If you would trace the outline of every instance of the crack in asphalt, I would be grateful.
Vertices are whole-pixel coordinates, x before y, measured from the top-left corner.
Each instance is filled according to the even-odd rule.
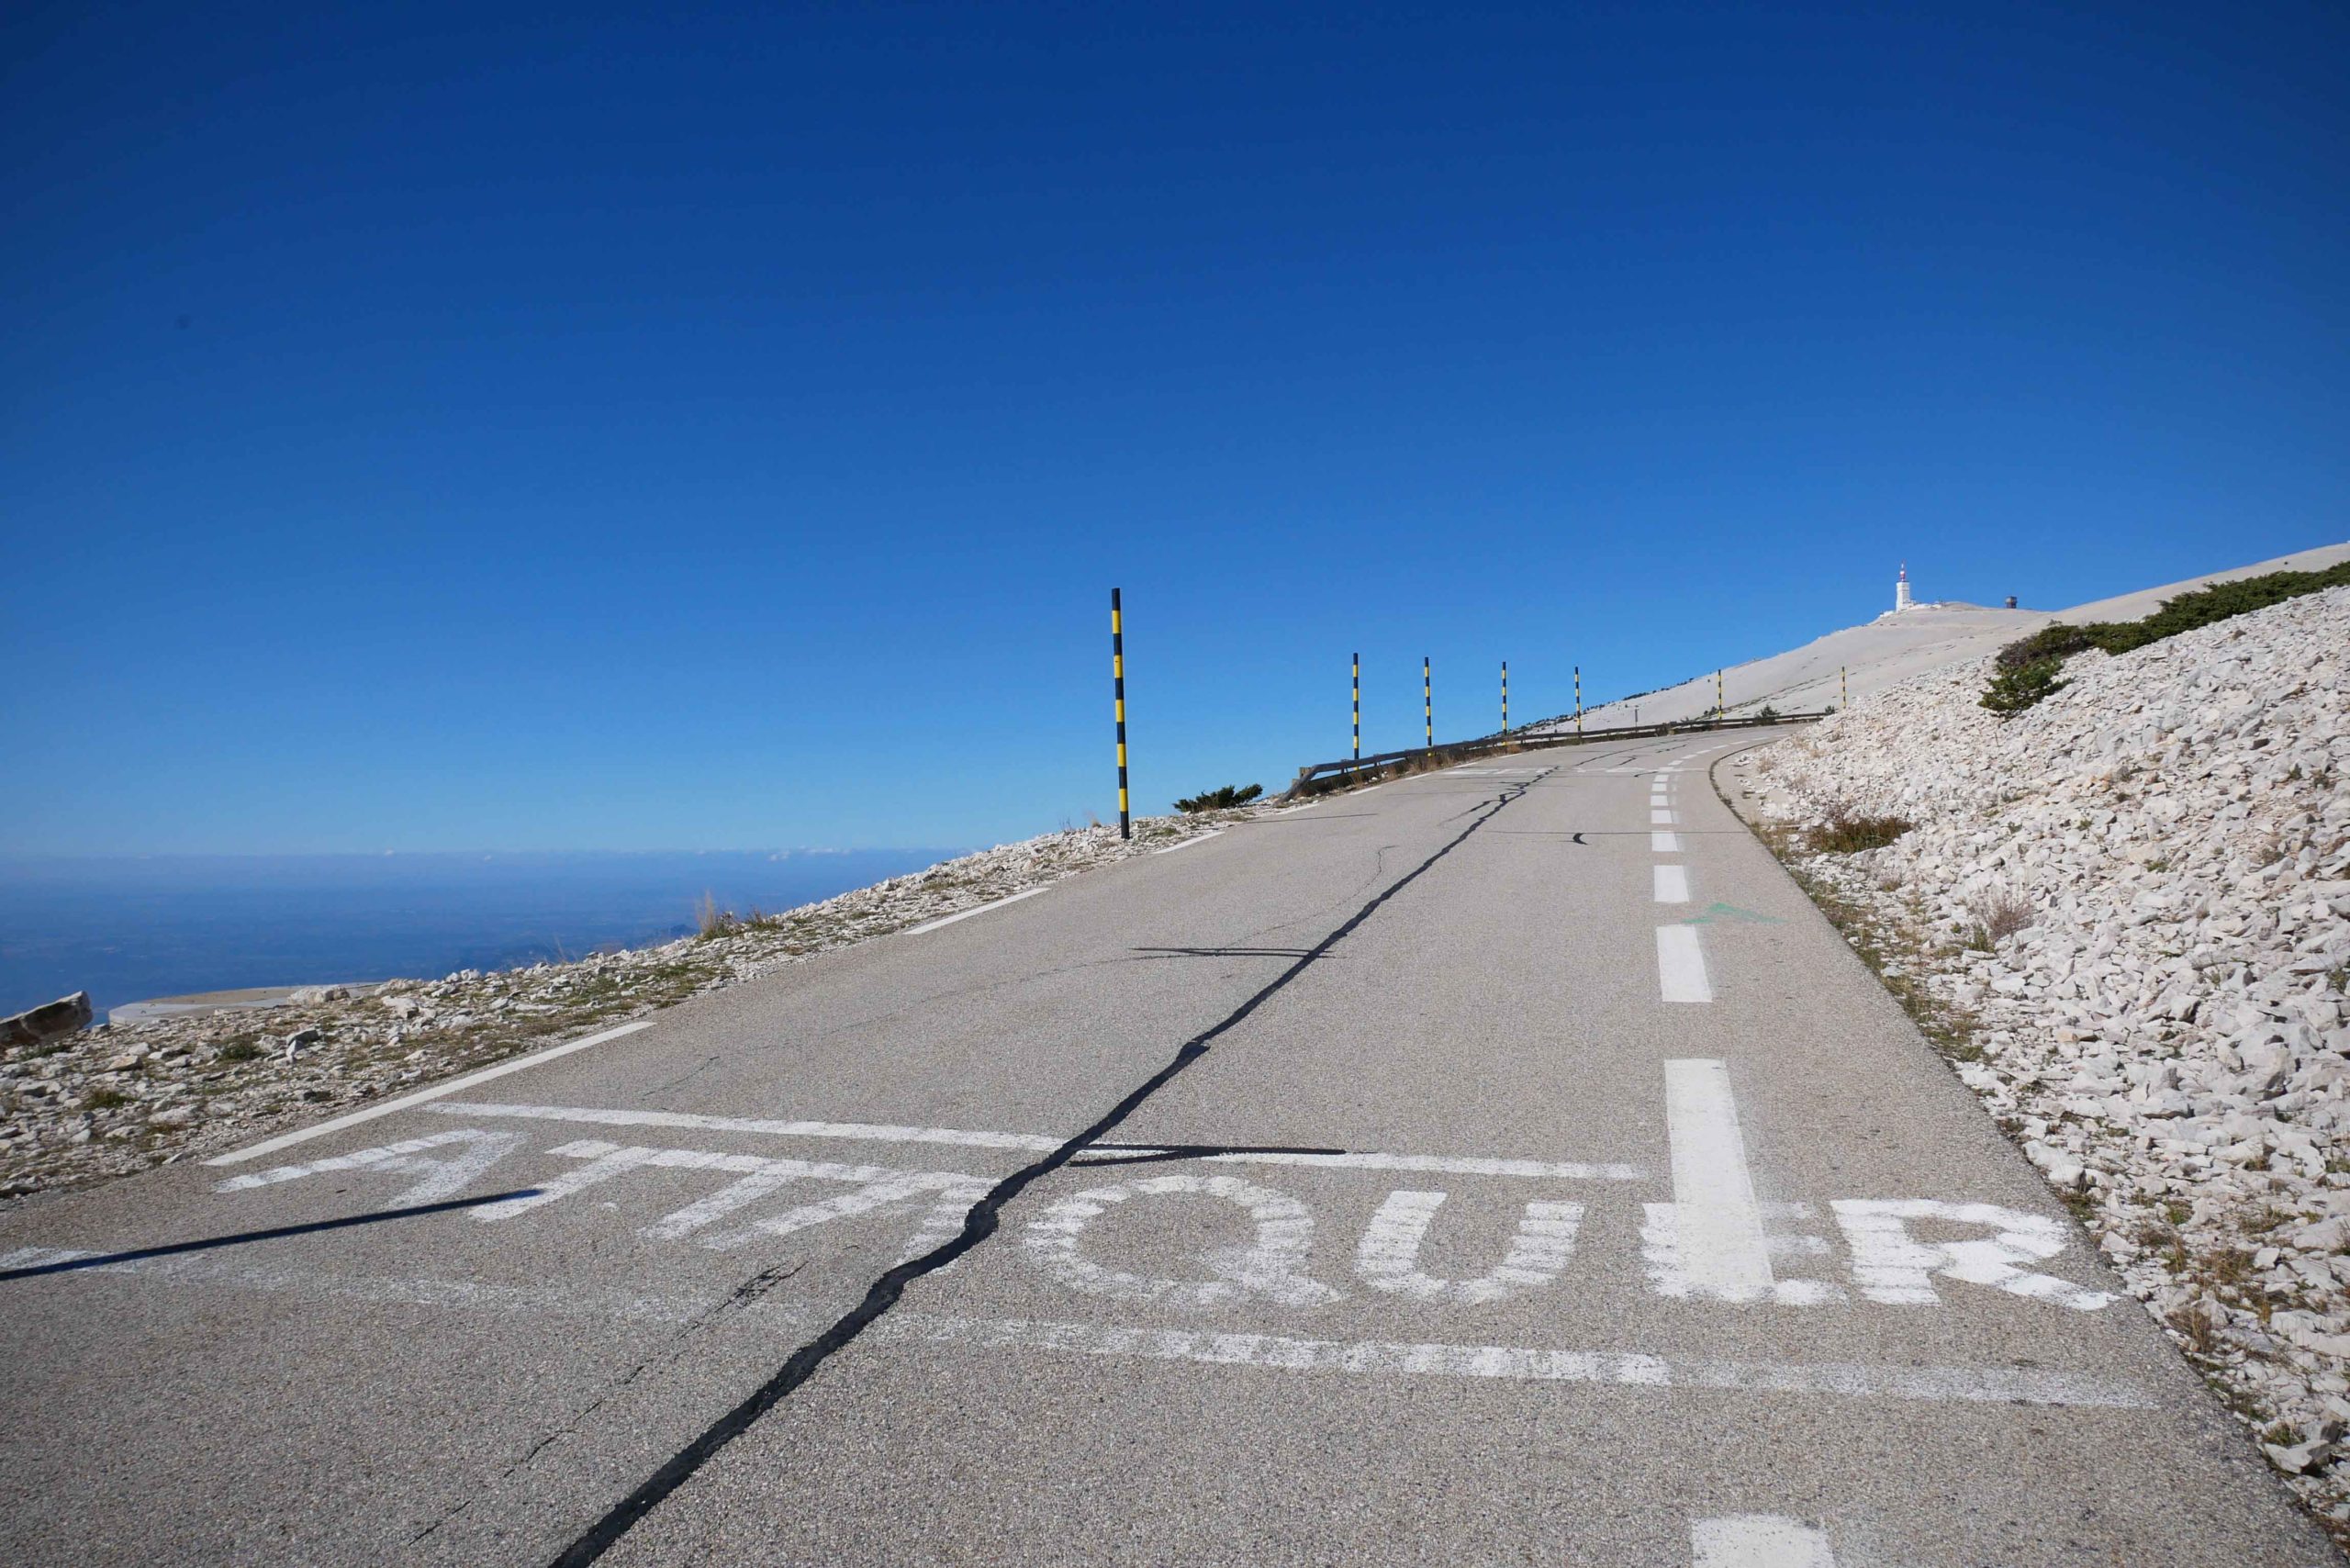
[[[491,1489],[509,1480],[532,1462],[542,1451],[580,1430],[595,1413],[658,1362],[674,1363],[685,1354],[690,1340],[719,1319],[751,1306],[807,1265],[804,1258],[771,1266],[752,1276],[666,1337],[658,1350],[646,1353],[626,1371],[614,1378],[593,1398],[536,1440],[487,1485],[450,1508],[408,1537],[408,1546],[420,1544],[445,1526],[464,1516]]]
[[[1527,791],[1523,785],[1505,790],[1454,836],[1373,897],[1221,1020],[1182,1043],[1170,1059],[1091,1125],[1055,1149],[995,1183],[968,1214],[960,1234],[923,1255],[894,1266],[874,1282],[862,1300],[821,1335],[800,1347],[771,1377],[670,1458],[555,1556],[550,1568],[582,1568],[601,1557],[632,1528],[772,1408],[806,1383],[832,1355],[849,1344],[899,1303],[909,1284],[954,1262],[998,1231],[1002,1210],[1031,1184],[1068,1164],[1121,1126],[1157,1093],[1321,958]]]

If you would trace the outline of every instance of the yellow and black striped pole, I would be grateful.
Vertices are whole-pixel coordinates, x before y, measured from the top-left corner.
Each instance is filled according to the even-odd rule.
[[[1123,840],[1131,838],[1125,703],[1123,659],[1123,630],[1120,589],[1113,588],[1111,594],[1111,618],[1113,643],[1113,663],[1120,834]]]
[[[1574,670],[1574,703],[1576,733],[1581,735],[1583,728],[1583,701],[1580,679],[1580,666],[1575,666]]]
[[[1360,760],[1360,653],[1351,655],[1352,742],[1354,761]]]
[[[1717,678],[1717,699],[1716,718],[1719,718],[1725,715],[1723,672],[1718,667]]]
[[[1501,732],[1505,736],[1509,729],[1508,713],[1508,691],[1507,665],[1505,659],[1501,664]]]
[[[1840,666],[1840,710],[1849,709],[1849,694],[1848,673],[1844,666]]]
[[[1432,752],[1433,746],[1432,695],[1432,663],[1428,656],[1424,655],[1424,715],[1427,748]]]

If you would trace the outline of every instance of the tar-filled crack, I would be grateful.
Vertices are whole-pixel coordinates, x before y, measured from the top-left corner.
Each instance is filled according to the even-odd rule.
[[[725,1053],[714,1052],[707,1055],[693,1066],[666,1081],[651,1086],[637,1097],[641,1101],[655,1100],[690,1081],[725,1058]]]
[[[769,1267],[745,1280],[725,1296],[686,1322],[664,1340],[660,1349],[643,1357],[609,1383],[592,1400],[543,1435],[494,1478],[489,1486],[501,1485],[532,1463],[543,1450],[576,1432],[619,1392],[629,1387],[657,1362],[675,1362],[696,1336],[717,1320],[752,1305],[807,1265],[805,1258]],[[468,1511],[484,1493],[476,1491],[410,1535],[408,1545],[418,1545]]]
[[[578,1568],[601,1557],[643,1518],[768,1411],[805,1383],[825,1361],[895,1306],[911,1282],[949,1265],[997,1232],[1002,1209],[1034,1182],[1069,1164],[1126,1121],[1158,1092],[1347,936],[1526,791],[1520,784],[1505,790],[1461,831],[1367,902],[1289,966],[1215,1024],[1182,1043],[1169,1061],[1091,1125],[1054,1150],[999,1181],[968,1213],[961,1233],[920,1257],[900,1263],[878,1278],[862,1299],[822,1334],[800,1347],[769,1379],[670,1458],[552,1560],[552,1568]]]

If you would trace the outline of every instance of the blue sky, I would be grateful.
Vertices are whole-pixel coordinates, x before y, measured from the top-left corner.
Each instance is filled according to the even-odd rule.
[[[1924,595],[2057,606],[2348,536],[2349,19],[2339,7],[1708,7],[513,6],[13,7],[1,37],[0,569],[10,588],[0,632],[0,852],[111,853],[982,844],[1113,812],[1105,598],[1125,590],[1137,806],[1344,752],[1347,655],[1364,655],[1368,749],[1417,736],[1419,656],[1435,656],[1440,732],[1489,729],[1504,657],[1520,719],[1565,709],[1576,662],[1594,698],[1655,686],[1867,618],[1906,556]]]

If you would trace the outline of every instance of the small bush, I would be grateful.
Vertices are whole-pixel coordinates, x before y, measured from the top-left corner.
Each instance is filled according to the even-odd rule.
[[[2001,941],[2031,924],[2035,912],[2029,899],[2009,890],[1979,893],[1967,906],[1972,922],[1967,946],[1982,950],[1990,951]]]
[[[1262,792],[1260,785],[1253,783],[1245,787],[1225,786],[1188,798],[1178,799],[1174,803],[1179,811],[1191,813],[1234,808],[1259,799]]]
[[[1995,656],[1996,666],[2003,671],[2017,670],[2052,661],[2056,662],[2096,645],[2089,625],[2053,624],[2002,647]]]
[[[2053,656],[2009,667],[1999,667],[1980,700],[1981,707],[2005,715],[2030,708],[2071,683],[2058,678],[2062,663]]]
[[[1768,721],[1778,719],[1781,715],[1774,706],[1766,704],[1754,716],[1759,720]]]
[[[225,1062],[239,1062],[258,1059],[263,1054],[262,1048],[251,1036],[241,1036],[231,1041],[221,1048],[218,1054],[219,1059]]]
[[[102,1088],[92,1091],[84,1100],[83,1107],[87,1110],[102,1110],[117,1108],[130,1103],[130,1097],[118,1091],[108,1088]]]
[[[1886,847],[1915,825],[1910,821],[1897,816],[1859,814],[1840,807],[1820,825],[1810,830],[1807,844],[1814,853],[1849,854]]]

